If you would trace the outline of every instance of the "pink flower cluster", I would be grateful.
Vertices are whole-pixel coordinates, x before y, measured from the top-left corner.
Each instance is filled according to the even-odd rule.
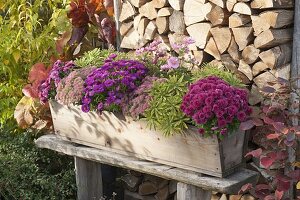
[[[85,81],[86,77],[97,67],[86,67],[88,68],[84,68],[76,70],[72,72],[66,77],[61,80],[58,84],[58,86],[56,90],[57,92],[55,99],[59,102],[63,104],[68,105],[76,103],[80,103],[83,96],[84,86]]]
[[[146,76],[143,80],[140,86],[128,95],[128,97],[122,103],[122,109],[123,113],[128,114],[135,119],[137,119],[148,109],[150,105],[149,104],[152,99],[150,95],[150,91],[153,86],[155,82],[163,82],[167,80],[167,79],[149,76]]]
[[[196,124],[201,126],[202,128],[199,129],[199,133],[203,134],[206,133],[212,133],[216,132],[222,135],[226,134],[228,130],[232,129],[233,124],[245,121],[247,117],[252,111],[248,104],[247,98],[248,94],[246,90],[241,89],[230,86],[228,83],[217,77],[212,76],[200,80],[190,86],[188,93],[184,96],[183,101],[181,107],[182,111],[188,116],[191,117]]]

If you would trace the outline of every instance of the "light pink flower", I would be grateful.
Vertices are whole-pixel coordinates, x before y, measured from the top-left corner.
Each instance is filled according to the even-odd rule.
[[[170,57],[167,62],[167,63],[169,67],[174,69],[178,68],[180,64],[180,60],[176,57]]]

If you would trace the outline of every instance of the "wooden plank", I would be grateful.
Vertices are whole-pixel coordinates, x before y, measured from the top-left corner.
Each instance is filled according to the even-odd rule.
[[[76,178],[77,192],[77,196],[78,200],[97,199],[101,199],[102,196],[103,198],[103,189],[101,169],[101,164],[99,163],[83,159],[75,156],[75,162]]]
[[[184,183],[193,185],[208,190],[216,191],[224,193],[237,193],[244,184],[249,183],[255,184],[258,179],[258,173],[247,169],[241,169],[225,178],[220,178],[203,175],[199,173],[173,167],[139,159],[131,156],[127,156],[98,149],[83,146],[79,146],[75,144],[61,139],[55,135],[44,135],[35,141],[36,145],[41,148],[47,148],[67,155],[74,156],[119,167],[130,169],[144,173],[151,174],[163,178],[176,180]]]
[[[211,200],[211,195],[212,195],[211,191],[207,191],[192,185],[190,185],[183,183],[179,182],[178,184],[177,182],[177,199],[180,200],[200,200],[198,199],[205,200]]]

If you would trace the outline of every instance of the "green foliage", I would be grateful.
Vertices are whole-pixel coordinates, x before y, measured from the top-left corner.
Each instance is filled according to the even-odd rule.
[[[193,73],[193,82],[194,82],[200,79],[210,76],[216,76],[222,79],[230,84],[230,85],[238,87],[244,87],[244,86],[240,80],[232,73],[224,69],[221,69],[217,67],[210,64],[205,64],[201,66],[201,69],[194,72]]]
[[[98,48],[96,48],[90,51],[86,52],[85,52],[83,56],[75,60],[75,64],[80,67],[83,67],[94,66],[98,67],[103,65],[105,60],[106,59],[110,56],[109,55],[113,54],[113,53],[118,55],[116,59],[117,60],[124,59],[128,59],[129,57],[126,53],[116,52],[114,50],[110,49],[104,49],[102,50]]]
[[[67,3],[66,1],[34,0],[36,1],[20,0],[16,0],[12,1],[0,2],[0,39],[0,69],[0,106],[1,110],[0,115],[0,123],[3,124],[12,121],[13,112],[15,106],[22,95],[21,90],[26,83],[28,71],[33,64],[37,62],[43,62],[49,64],[50,57],[56,55],[55,44],[55,38],[57,38],[59,33],[66,29],[66,27],[69,23],[66,17],[66,11],[64,8]]]
[[[190,122],[190,119],[182,112],[180,108],[183,96],[185,95],[188,89],[188,84],[190,81],[189,77],[182,75],[181,77],[175,76],[170,76],[169,80],[162,82],[155,82],[149,94],[152,96],[152,101],[150,102],[150,106],[145,112],[145,116],[150,128],[158,129],[162,131],[165,136],[169,136],[175,133],[181,133],[188,128],[186,124]]]
[[[52,151],[43,149],[39,149],[35,146],[32,135],[34,134],[28,132],[20,134],[14,135],[9,131],[0,130],[0,196],[2,195],[6,199],[23,199],[34,200],[47,199],[52,200],[75,199],[76,189],[74,167],[72,158],[66,156],[62,156]]]

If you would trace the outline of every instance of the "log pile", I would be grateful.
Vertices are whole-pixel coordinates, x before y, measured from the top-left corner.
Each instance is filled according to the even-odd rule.
[[[173,200],[177,189],[177,183],[174,181],[170,181],[157,177],[151,175],[143,174],[136,172],[130,171],[129,173],[122,177],[122,179],[123,185],[125,189],[124,194],[124,199],[127,200]]]
[[[121,12],[120,16],[121,28],[120,32],[122,37],[121,48],[130,49],[136,49],[142,47],[156,38],[163,38],[165,44],[169,46],[172,41],[188,36],[192,37],[196,41],[195,45],[192,49],[197,60],[201,62],[207,62],[211,61],[215,64],[224,66],[238,75],[245,84],[249,85],[250,90],[262,87],[269,81],[273,81],[278,77],[288,78],[291,59],[291,49],[293,14],[294,1],[290,0],[181,0],[125,0],[121,7]]]
[[[177,200],[176,193],[177,195],[177,182],[172,180],[166,180],[161,178],[146,174],[142,174],[138,172],[133,171],[129,171],[129,173],[125,175],[121,178],[124,188],[124,200]],[[249,194],[239,195],[230,195],[212,192],[211,200],[255,200],[255,198]]]

